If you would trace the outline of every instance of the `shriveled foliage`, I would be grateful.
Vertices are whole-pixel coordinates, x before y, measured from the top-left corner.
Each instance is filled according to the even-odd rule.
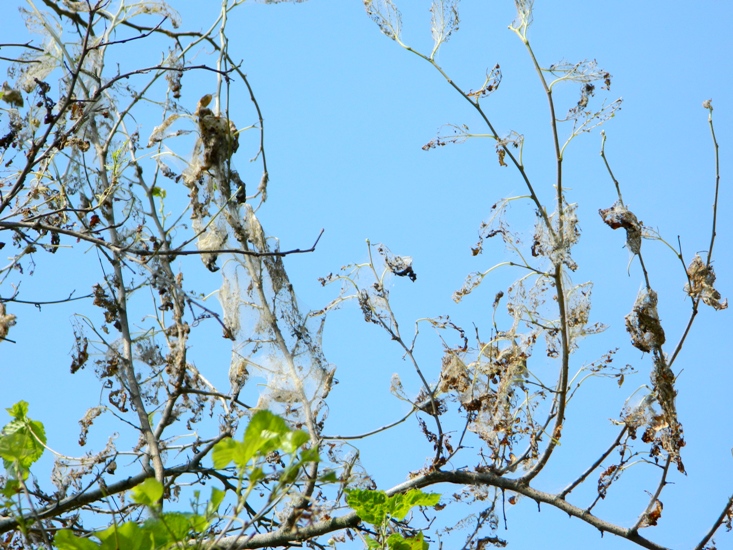
[[[12,46],[20,52],[5,61],[9,80],[2,85],[0,121],[7,128],[0,140],[0,246],[11,256],[0,270],[0,346],[10,346],[25,303],[20,284],[41,265],[70,265],[96,277],[85,294],[60,301],[80,304],[73,321],[69,377],[93,371],[100,392],[79,397],[88,409],[78,422],[78,445],[89,449],[81,459],[57,453],[48,490],[5,447],[22,439],[39,457],[46,445],[45,434],[26,415],[27,404],[12,408],[13,419],[0,435],[7,470],[0,510],[2,545],[13,548],[96,542],[165,523],[180,547],[253,548],[304,545],[315,548],[337,547],[361,536],[368,548],[424,548],[441,536],[474,550],[504,546],[505,508],[527,498],[557,508],[595,528],[646,548],[663,548],[639,530],[660,524],[672,465],[685,474],[683,421],[677,409],[678,383],[675,362],[702,304],[718,312],[729,305],[714,285],[713,253],[717,219],[717,180],[708,256],[685,261],[680,248],[680,292],[691,305],[690,320],[672,348],[642,244],[662,238],[628,209],[602,145],[602,156],[619,199],[599,214],[608,227],[625,231],[624,244],[644,275],[637,296],[626,296],[625,342],[610,342],[588,362],[578,357],[582,342],[607,330],[592,310],[593,281],[582,280],[576,245],[581,241],[581,211],[563,182],[564,152],[575,141],[617,114],[622,100],[596,97],[610,92],[612,75],[592,60],[539,65],[529,39],[534,2],[516,0],[517,17],[510,27],[527,51],[550,107],[555,180],[532,180],[523,162],[525,136],[516,131],[498,132],[487,106],[500,92],[502,65],[495,63],[469,88],[460,87],[436,61],[439,51],[460,29],[458,0],[434,0],[430,8],[433,46],[427,54],[407,45],[397,1],[363,0],[366,13],[384,35],[437,70],[484,123],[480,135],[463,123],[447,125],[422,148],[427,151],[481,137],[491,140],[490,158],[497,170],[512,169],[524,190],[521,196],[495,198],[470,253],[480,262],[490,240],[502,241],[505,259],[469,274],[453,295],[454,302],[474,300],[497,270],[514,275],[472,326],[445,316],[421,317],[409,331],[401,323],[392,294],[421,279],[419,260],[367,241],[367,260],[345,266],[319,279],[323,286],[335,285],[333,300],[315,312],[302,309],[283,257],[315,251],[320,235],[308,235],[300,248],[285,251],[262,224],[269,180],[262,113],[243,66],[228,51],[228,14],[243,2],[224,1],[214,24],[206,31],[187,31],[173,7],[161,1],[43,1],[45,12],[32,1],[23,13],[29,29],[41,38]],[[328,435],[329,398],[338,369],[327,360],[322,341],[328,315],[351,301],[368,326],[385,334],[409,368],[391,378],[390,394],[408,405],[405,416],[365,434]],[[561,491],[541,491],[538,477],[556,457],[574,412],[572,401],[596,379],[607,378],[617,387],[634,371],[648,372],[648,382],[613,421],[616,436]],[[405,472],[406,482],[381,493],[360,460],[358,441],[387,431],[410,419],[430,450]],[[597,502],[615,497],[616,484],[630,467],[655,469],[647,501],[632,526],[609,522],[594,511]],[[697,546],[702,549],[731,517],[731,499]],[[580,95],[567,106],[557,105],[553,90],[572,85]],[[458,521],[432,522],[446,506],[460,511],[463,503],[471,507]],[[422,328],[430,328],[441,349],[425,359]],[[642,355],[638,365],[619,364],[616,354],[622,346]],[[187,93],[192,79],[210,81],[211,93]],[[521,209],[529,231],[517,230],[509,208]],[[126,58],[129,42],[145,42],[140,58]],[[191,497],[192,514],[166,513]],[[216,484],[207,502],[199,501],[201,485]],[[226,108],[234,102],[251,118],[248,123]],[[580,487],[590,487],[591,504],[576,500]],[[418,490],[434,486],[445,492],[441,498]],[[211,348],[192,345],[199,333]],[[408,511],[420,505],[429,521]],[[364,402],[354,401],[354,414],[363,414]],[[225,347],[225,361],[210,351]],[[705,103],[712,131],[712,102]]]

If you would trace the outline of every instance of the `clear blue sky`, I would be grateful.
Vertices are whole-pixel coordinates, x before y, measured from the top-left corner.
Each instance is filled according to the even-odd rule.
[[[394,280],[390,289],[405,332],[415,319],[446,314],[472,333],[472,322],[489,330],[491,300],[513,277],[501,271],[459,306],[450,300],[468,272],[487,269],[507,257],[502,247],[493,242],[480,257],[471,256],[479,225],[499,198],[525,193],[516,171],[499,167],[492,142],[480,139],[427,152],[421,149],[444,123],[467,124],[478,133],[484,131],[473,110],[429,65],[390,42],[366,16],[361,1],[313,0],[299,4],[246,4],[233,12],[229,24],[230,50],[248,75],[264,115],[270,176],[269,199],[259,216],[268,232],[279,237],[283,249],[310,246],[322,227],[326,231],[315,253],[287,258],[286,267],[306,308],[318,309],[335,296],[337,288],[321,288],[316,279],[366,257],[365,238],[387,244],[394,253],[413,256],[418,281]],[[703,100],[712,98],[721,158],[722,183],[715,267],[722,296],[733,297],[730,161],[733,149],[732,6],[727,1],[537,2],[530,38],[541,65],[593,58],[614,76],[608,99],[624,98],[622,111],[605,126],[608,155],[631,210],[673,244],[680,237],[686,258],[708,249],[714,176],[713,155]],[[575,360],[578,365],[618,346],[618,364],[631,363],[638,372],[619,389],[612,380],[590,381],[569,409],[563,444],[536,486],[549,491],[560,489],[608,445],[617,432],[608,420],[617,418],[625,399],[648,379],[652,361],[630,346],[623,322],[643,281],[636,262],[627,275],[628,252],[622,234],[603,225],[596,211],[611,206],[616,195],[599,156],[600,138],[597,130],[574,141],[566,155],[566,182],[570,200],[578,202],[583,235],[574,255],[580,266],[574,281],[595,281],[593,319],[609,325],[608,332],[583,342]],[[688,547],[702,536],[733,490],[731,407],[730,313],[703,308],[678,363],[678,409],[688,443],[682,453],[688,476],[674,474],[662,497],[664,512],[660,526],[642,534],[674,548]],[[480,88],[486,69],[500,62],[504,78],[499,90],[485,105],[499,131],[525,134],[525,163],[543,198],[551,198],[554,171],[546,101],[522,44],[506,27],[514,18],[513,1],[461,3],[461,29],[439,53],[438,62],[463,88]],[[75,446],[78,419],[97,402],[97,383],[90,368],[74,377],[68,374],[72,307],[14,307],[19,322],[10,335],[18,344],[0,344],[0,404],[5,408],[21,398],[31,402],[31,415],[47,424],[50,446],[72,456],[84,452]],[[344,434],[364,432],[399,418],[408,408],[388,393],[391,374],[398,371],[409,393],[420,385],[387,335],[364,323],[356,304],[332,314],[325,333],[325,356],[338,367],[326,432]],[[507,511],[508,531],[503,533],[514,548],[624,549],[632,546],[548,508],[525,501]],[[392,432],[360,445],[364,465],[384,490],[404,480],[408,472],[420,469],[431,450],[412,419]],[[39,257],[35,275],[21,286],[23,299],[56,300],[73,291],[86,294],[98,275],[92,252],[83,257]],[[647,241],[643,246],[670,345],[677,342],[690,310],[682,290],[685,280],[678,261],[661,243]],[[651,468],[640,465],[627,473],[618,490],[596,509],[599,516],[628,525],[638,516],[655,486]],[[192,341],[192,358],[214,380],[225,380],[230,352],[214,327],[207,337]],[[404,41],[423,52],[431,50],[429,3],[403,0]],[[176,2],[185,26],[205,28],[216,15],[216,2]],[[440,346],[427,330],[417,351],[433,381],[440,370]],[[243,87],[238,87],[230,103],[232,117],[240,127],[256,121]],[[216,85],[202,77],[183,81],[191,106]],[[242,147],[237,163],[253,188],[259,176]],[[578,99],[576,86],[557,93],[557,102],[569,106]],[[518,226],[531,239],[532,218],[516,207]],[[733,547],[733,539],[720,532],[718,548]],[[456,467],[477,463],[468,450]],[[578,505],[588,503],[593,491],[577,494]],[[217,277],[195,281],[215,290]],[[99,449],[107,433],[102,426],[96,434]],[[5,15],[15,31],[16,11]],[[547,369],[538,353],[536,369]]]

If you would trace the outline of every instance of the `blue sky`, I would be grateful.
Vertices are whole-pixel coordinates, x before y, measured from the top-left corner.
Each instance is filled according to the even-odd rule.
[[[285,249],[310,246],[322,228],[326,229],[315,253],[290,257],[285,262],[303,305],[316,310],[335,297],[336,288],[321,288],[316,279],[367,257],[365,239],[387,244],[394,253],[413,256],[418,281],[392,280],[391,293],[405,332],[417,318],[446,314],[471,332],[472,323],[490,329],[490,301],[516,277],[507,270],[490,277],[476,293],[457,306],[450,298],[469,272],[487,269],[507,257],[500,243],[490,243],[482,256],[471,257],[479,225],[499,198],[525,193],[516,171],[498,166],[493,142],[479,139],[426,152],[421,149],[445,123],[463,124],[483,133],[478,116],[430,66],[383,36],[364,13],[362,2],[312,0],[299,4],[245,4],[230,15],[230,50],[248,75],[264,115],[270,177],[269,198],[259,217]],[[708,249],[714,176],[713,155],[703,100],[712,98],[721,158],[722,181],[715,267],[722,296],[733,297],[731,198],[728,182],[733,105],[731,74],[733,9],[729,3],[707,0],[693,3],[645,2],[537,2],[529,36],[541,65],[593,58],[614,76],[608,100],[623,97],[623,109],[606,126],[606,150],[630,209],[673,244],[680,237],[686,259]],[[633,365],[638,372],[619,389],[613,380],[592,380],[571,404],[564,440],[553,465],[537,481],[538,488],[557,491],[609,444],[617,431],[608,420],[617,417],[626,397],[647,380],[652,361],[630,346],[623,322],[643,281],[636,262],[627,274],[628,255],[622,235],[603,225],[596,211],[614,203],[615,191],[599,157],[600,137],[596,130],[573,141],[566,155],[566,183],[571,201],[578,202],[582,237],[574,256],[580,267],[573,280],[595,282],[592,320],[610,325],[607,332],[583,342],[575,360],[580,364],[618,346],[618,363]],[[674,371],[679,374],[677,403],[687,442],[683,454],[688,476],[674,474],[662,497],[665,507],[661,525],[642,534],[674,548],[690,546],[702,536],[733,490],[729,392],[733,380],[728,352],[730,313],[703,308]],[[462,88],[480,88],[486,69],[500,63],[504,74],[500,89],[483,104],[500,132],[514,130],[525,135],[525,163],[543,198],[551,199],[554,169],[545,98],[521,42],[506,27],[514,18],[513,2],[462,2],[460,31],[443,48],[436,60]],[[51,445],[71,455],[83,452],[69,444],[77,439],[77,421],[98,395],[92,371],[68,375],[72,307],[12,307],[20,322],[0,349],[0,405],[7,406],[22,398],[31,403],[31,415],[48,425]],[[325,354],[338,368],[327,433],[358,433],[393,421],[409,409],[387,392],[392,373],[399,372],[409,393],[420,385],[387,336],[364,322],[354,303],[332,314],[325,333]],[[514,548],[631,548],[623,542],[547,508],[523,501],[508,512],[509,531],[504,533]],[[403,481],[408,472],[420,469],[430,452],[413,419],[392,432],[360,445],[364,465],[383,489]],[[646,241],[644,251],[670,346],[677,341],[690,312],[681,287],[686,282],[678,261],[661,243]],[[97,277],[92,254],[40,258],[35,276],[23,283],[24,299],[57,299],[73,290],[85,294]],[[633,467],[596,513],[629,525],[646,504],[651,468]],[[403,0],[404,41],[422,52],[431,49],[429,3]],[[225,380],[229,353],[215,328],[192,341],[192,352],[215,379]],[[203,28],[216,16],[214,3],[172,2],[186,25]],[[434,381],[440,365],[440,343],[426,329],[417,351]],[[241,85],[230,99],[231,116],[240,127],[256,121]],[[197,98],[215,89],[215,81],[184,79],[184,93],[194,109]],[[512,219],[530,240],[534,216],[527,204],[512,208]],[[236,164],[253,187],[259,176],[243,146]],[[578,89],[571,85],[555,94],[565,108],[577,101]],[[195,283],[216,289],[217,277],[204,275]],[[467,450],[457,467],[476,463]],[[730,546],[730,537],[719,534],[719,548]],[[592,492],[577,495],[581,506]],[[98,445],[107,434],[100,427]]]

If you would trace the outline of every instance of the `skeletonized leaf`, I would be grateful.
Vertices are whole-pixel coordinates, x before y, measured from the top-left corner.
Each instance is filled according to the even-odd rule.
[[[461,301],[464,297],[472,292],[475,288],[479,286],[483,279],[485,275],[479,272],[473,272],[468,275],[462,287],[458,290],[453,293],[452,297],[453,301],[457,303]]]
[[[154,128],[149,138],[147,146],[152,147],[156,143],[162,141],[169,136],[164,134],[167,130],[175,121],[179,119],[181,115],[177,114],[173,114],[167,118],[159,125]]]
[[[480,89],[476,91],[472,91],[467,94],[467,97],[477,99],[484,98],[488,96],[498,89],[502,79],[502,75],[500,67],[498,63],[489,71],[487,70],[485,81]],[[511,136],[518,135],[516,132],[512,132]]]
[[[515,0],[515,5],[517,12],[517,17],[513,23],[512,26],[518,29],[523,28],[523,30],[526,34],[526,29],[530,26],[533,20],[533,8],[534,0]]]
[[[401,30],[401,13],[391,0],[364,0],[365,9],[368,15],[379,27],[382,33],[395,41],[399,38]]]
[[[153,14],[165,17],[171,24],[175,28],[179,28],[182,22],[181,17],[178,12],[165,2],[158,0],[144,0],[128,6],[124,14],[124,20],[128,20],[138,15],[143,14],[148,15]],[[79,4],[83,4],[81,1]]]
[[[430,9],[432,15],[431,20],[431,32],[435,43],[433,51],[437,51],[441,44],[448,41],[452,33],[459,29],[458,0],[434,0]]]
[[[558,76],[558,80],[564,80],[581,83],[589,83],[599,81],[604,83],[603,88],[610,89],[612,75],[600,67],[596,60],[585,60],[574,63],[563,61],[550,65],[548,72]]]

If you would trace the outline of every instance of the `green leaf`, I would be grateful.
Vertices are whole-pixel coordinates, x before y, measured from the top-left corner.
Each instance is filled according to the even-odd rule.
[[[134,502],[148,506],[155,507],[163,495],[163,485],[154,478],[148,478],[139,485],[133,488],[131,492],[131,497]]]
[[[319,481],[323,483],[335,483],[339,481],[339,480],[335,472],[336,471],[330,470],[323,475],[319,477]]]
[[[192,514],[173,512],[162,515],[159,521],[164,525],[170,534],[172,541],[181,542],[187,539],[194,525],[203,525],[205,529],[209,522],[204,521],[199,523],[198,519],[194,520]],[[195,516],[197,519],[201,516]]]
[[[387,547],[391,550],[408,550],[408,548],[404,538],[401,534],[397,533],[392,533],[387,539]]]
[[[210,526],[210,522],[203,516],[196,514],[188,514],[188,518],[189,526],[190,530],[196,533],[203,533]]]
[[[70,530],[62,529],[55,534],[54,541],[54,546],[59,550],[99,550],[99,546],[92,541],[88,539],[75,536]]]
[[[15,472],[12,465],[16,463],[20,466],[21,470],[26,471],[35,460],[34,458],[37,454],[36,446],[34,444],[34,440],[24,433],[19,431],[10,435],[0,437],[0,455],[3,459],[6,470],[14,474]]]
[[[280,475],[279,481],[284,484],[289,484],[294,482],[297,478],[301,468],[301,463],[297,462],[287,467]]]
[[[281,446],[282,450],[288,453],[294,453],[304,444],[310,439],[307,433],[301,430],[295,430],[281,436]]]
[[[304,449],[301,453],[299,463],[320,462],[320,458],[317,449]]]
[[[291,432],[284,420],[280,417],[267,410],[263,410],[255,413],[246,429],[244,437],[244,444],[249,446],[253,452],[252,455],[259,453],[264,455],[281,447],[282,441],[282,436]]]
[[[138,550],[153,550],[154,546],[152,538],[135,522],[130,521],[120,525],[113,525],[102,531],[97,532],[93,535],[101,541],[101,550],[116,550],[124,548]]]
[[[0,455],[3,459],[5,468],[13,473],[12,464],[19,464],[24,478],[27,474],[27,469],[40,458],[44,451],[47,440],[42,422],[32,420],[27,417],[28,403],[24,401],[20,401],[10,408],[6,409],[13,418],[2,430],[0,437]]]
[[[417,489],[413,489],[403,494],[396,494],[390,497],[390,508],[389,512],[392,517],[400,521],[404,519],[411,509],[416,506],[434,506],[439,502],[441,494],[435,493],[425,493]]]
[[[163,189],[157,186],[154,186],[151,190],[152,195],[163,199],[166,197],[166,193],[165,189]]]
[[[387,540],[387,545],[390,550],[428,550],[429,546],[424,540],[423,533],[421,532],[415,537],[411,537],[406,539],[401,535],[397,533],[394,533],[389,536]]]
[[[150,542],[150,547],[146,544],[145,548],[154,548],[167,547],[174,543],[185,542],[195,533],[202,533],[211,525],[204,517],[197,514],[173,512],[163,514],[156,518],[150,518],[145,521],[140,529],[144,542]],[[118,548],[133,548],[138,549],[138,547],[122,545]]]
[[[43,446],[47,443],[47,438],[45,432],[45,428],[43,424],[39,421],[31,420],[27,420],[27,429],[32,433],[35,438],[35,442],[40,450],[39,457],[45,449]]]
[[[239,445],[241,445],[230,438],[226,438],[216,443],[212,452],[212,460],[214,468],[221,469],[227,467],[234,459],[234,455]]]
[[[219,469],[228,466],[232,461],[240,469],[246,468],[250,460],[255,456],[264,456],[275,450],[282,450],[288,453],[295,453],[309,438],[305,432],[291,430],[282,418],[268,411],[264,410],[255,413],[246,428],[243,441],[237,442],[229,438],[221,441],[215,445],[212,455],[212,460],[215,468]],[[313,461],[311,456],[308,461]]]
[[[16,479],[8,479],[5,485],[0,492],[4,496],[9,499],[14,498],[22,489],[20,482]]]
[[[305,463],[318,462],[320,459],[316,449],[304,449],[302,452],[298,460],[289,465],[282,474],[280,480],[286,484],[294,482]]]
[[[356,489],[347,490],[346,503],[356,511],[358,516],[366,522],[380,527],[390,517],[402,521],[414,506],[434,506],[440,501],[440,494],[434,493],[425,493],[417,489],[413,489],[403,494],[398,494],[388,497],[384,491],[376,491]]]
[[[225,492],[215,487],[212,487],[211,492],[211,496],[206,508],[206,516],[210,518],[211,517],[218,513],[219,506],[220,506],[225,496]]]
[[[290,429],[282,418],[267,410],[261,410],[254,414],[245,432],[245,439],[250,438],[271,438],[276,436],[285,434],[291,431]]]
[[[173,539],[165,524],[156,518],[149,518],[143,523],[141,528],[147,540],[149,540],[151,544],[151,548],[155,549],[160,548],[169,547],[174,540]]]
[[[250,484],[255,484],[265,477],[265,475],[262,469],[258,467],[254,467],[249,475],[249,480]]]
[[[12,407],[6,409],[10,415],[12,417],[17,420],[23,420],[26,416],[29,409],[29,404],[22,400],[13,405]]]
[[[377,491],[357,489],[352,489],[347,491],[346,501],[349,506],[356,511],[357,515],[365,522],[378,526],[382,524],[387,518],[388,509],[387,508],[388,497],[384,491]]]

